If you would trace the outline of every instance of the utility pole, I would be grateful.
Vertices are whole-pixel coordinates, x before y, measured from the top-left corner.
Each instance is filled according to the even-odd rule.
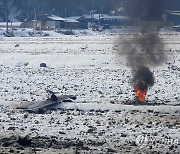
[[[91,28],[95,27],[94,26],[94,8],[95,10],[94,5],[94,0],[92,0],[92,5],[91,3],[92,7],[91,5],[92,8],[91,13]]]
[[[5,0],[5,11],[6,25],[6,35],[8,32],[8,16],[9,12],[8,7],[8,0]]]
[[[35,11],[34,23],[34,30],[37,30],[37,15]]]
[[[94,22],[94,10],[91,10],[91,25],[93,28]]]
[[[67,31],[67,27],[66,14],[66,7],[65,9],[65,28]]]
[[[98,26],[98,30],[100,30],[101,22],[101,2],[99,0],[99,13]]]

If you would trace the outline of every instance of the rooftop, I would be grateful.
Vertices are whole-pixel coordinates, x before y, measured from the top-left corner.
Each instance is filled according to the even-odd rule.
[[[61,17],[53,15],[50,15],[46,17],[50,19],[52,20],[59,21],[64,21],[65,19]]]

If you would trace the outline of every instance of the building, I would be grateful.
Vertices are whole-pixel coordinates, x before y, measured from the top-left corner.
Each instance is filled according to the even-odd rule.
[[[180,25],[176,25],[178,26],[174,26],[173,29],[178,32],[180,32]]]
[[[39,15],[33,19],[32,18],[25,21],[21,26],[22,27],[26,27],[35,29],[44,30],[54,29],[58,29],[62,26],[61,25],[65,20],[64,18],[53,15],[45,14],[41,14],[43,15]]]
[[[79,21],[78,27],[80,28],[78,29],[88,29],[88,24],[89,20],[85,17],[83,16],[80,17],[76,20]]]
[[[70,30],[79,28],[79,21],[76,19],[80,18],[79,16],[77,17],[73,16],[75,17],[71,17],[63,18],[58,16],[46,14],[42,14],[44,15],[39,15],[33,19],[31,18],[22,23],[21,27],[22,27],[26,28],[25,27],[41,30],[52,30],[54,29],[59,30],[61,28],[65,29],[69,29]]]
[[[37,20],[33,20],[33,28],[37,29],[41,29],[45,30],[50,29],[57,29],[61,27],[61,26],[60,24],[66,20],[64,18],[53,15],[48,15],[44,14],[46,15],[40,15],[35,19]]]
[[[101,22],[102,25],[110,25],[112,27],[116,27],[129,26],[133,26],[134,24],[134,20],[133,20],[128,17],[124,16],[119,16],[121,15],[117,16],[103,15]]]
[[[8,28],[12,30],[18,28],[20,28],[20,25],[23,23],[19,22],[8,22]],[[0,22],[0,28],[6,28],[7,26],[7,22]]]
[[[134,20],[129,18],[129,17],[117,15],[119,16],[117,16],[102,14],[92,14],[90,15],[85,15],[78,19],[78,20],[80,23],[81,27],[88,28],[89,26],[92,27],[96,27],[98,28],[99,26],[108,28],[109,27],[116,27],[129,26],[133,26],[134,24]]]
[[[180,11],[175,11],[167,10],[163,12],[165,12],[164,16],[165,14],[165,20],[168,21],[173,22],[175,26],[176,25],[180,25]]]
[[[62,28],[71,30],[74,29],[78,29],[79,27],[79,23],[78,18],[81,18],[78,16],[71,16],[73,17],[68,17],[62,22],[61,27]]]

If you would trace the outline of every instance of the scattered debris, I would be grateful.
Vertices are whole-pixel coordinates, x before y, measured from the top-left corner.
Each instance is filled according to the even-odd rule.
[[[16,44],[15,47],[19,47],[19,44]]]
[[[26,110],[30,112],[40,113],[44,113],[45,111],[49,109],[54,105],[64,102],[71,102],[75,100],[76,98],[76,96],[72,95],[63,95],[58,97],[54,94],[52,94],[50,98],[44,101],[41,101],[35,102],[27,107]]]
[[[46,63],[42,63],[41,62],[40,67],[47,67]]]
[[[32,142],[32,138],[31,140],[29,136],[24,136],[26,137],[19,137],[19,139],[17,141],[18,144],[24,146],[30,146]]]

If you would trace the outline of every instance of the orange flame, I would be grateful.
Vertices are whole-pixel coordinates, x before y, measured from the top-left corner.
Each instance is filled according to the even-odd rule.
[[[142,90],[137,87],[135,89],[135,94],[138,99],[139,102],[144,102],[146,98],[147,89],[146,91],[146,89]]]

